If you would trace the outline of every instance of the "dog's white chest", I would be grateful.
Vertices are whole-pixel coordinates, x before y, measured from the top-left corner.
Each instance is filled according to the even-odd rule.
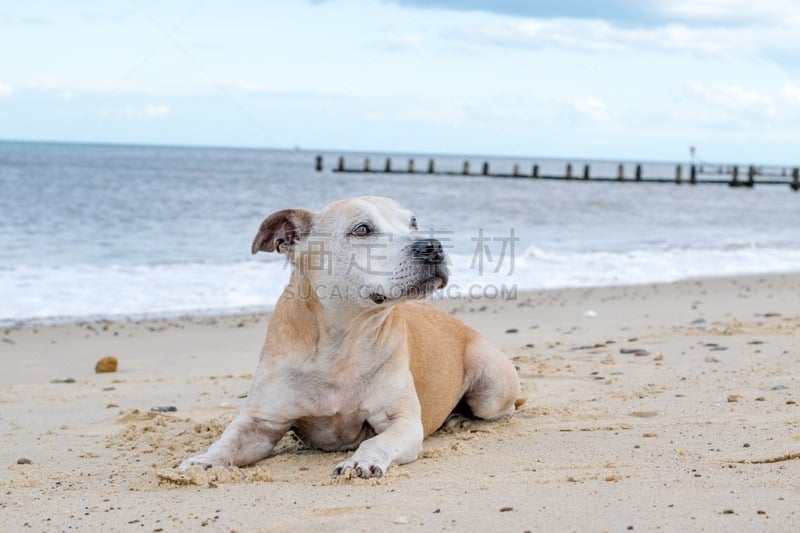
[[[321,416],[307,417],[297,420],[293,427],[298,436],[306,443],[316,448],[328,451],[343,450],[351,450],[357,448],[362,441],[372,436],[374,432],[366,421],[366,413],[358,412],[340,413],[329,416]]]

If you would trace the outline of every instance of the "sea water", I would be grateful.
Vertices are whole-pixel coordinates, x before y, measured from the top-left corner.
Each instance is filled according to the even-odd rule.
[[[315,152],[238,149],[26,143],[0,143],[0,323],[240,312],[271,308],[289,277],[289,266],[278,254],[250,254],[250,245],[262,219],[274,211],[290,207],[318,209],[334,199],[360,195],[391,195],[416,213],[422,233],[440,239],[448,253],[452,273],[450,288],[438,297],[512,297],[516,290],[666,282],[690,277],[800,271],[800,195],[781,185],[738,189],[718,185],[626,184],[597,182],[427,175],[427,158],[434,157],[438,168],[458,171],[467,160],[475,173],[486,160],[494,171],[510,173],[515,162],[528,173],[534,160],[441,156],[394,156],[394,169],[406,168],[408,157],[415,157],[418,174],[353,174],[332,172],[337,154],[325,154],[325,171],[314,171]],[[644,171],[671,176],[675,166],[650,164]],[[346,154],[348,167],[362,168],[365,154]],[[542,170],[563,168],[565,161],[541,159]],[[384,158],[372,155],[372,169],[383,168]],[[616,164],[605,163],[607,175],[616,175]]]

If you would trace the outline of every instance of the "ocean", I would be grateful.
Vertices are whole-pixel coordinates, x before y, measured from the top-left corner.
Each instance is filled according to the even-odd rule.
[[[325,154],[325,171],[314,171],[315,152],[242,149],[27,143],[1,142],[0,147],[0,324],[231,313],[270,309],[290,275],[284,259],[276,254],[250,254],[250,245],[261,220],[273,211],[289,207],[319,208],[333,200],[356,195],[391,195],[416,213],[421,230],[440,239],[447,249],[452,270],[450,291],[437,297],[509,297],[515,290],[667,282],[691,277],[800,271],[800,195],[783,186],[757,186],[751,190],[708,185],[626,184],[447,176],[333,173],[337,154]],[[435,157],[438,168],[458,170],[467,159],[475,172],[488,159],[493,170],[509,172],[515,162],[528,169],[534,160],[495,158],[416,155],[417,170],[425,170],[428,157]],[[644,171],[673,175],[674,165],[649,164]],[[362,166],[365,154],[346,154],[349,167]],[[563,168],[565,160],[536,160],[544,168]],[[395,155],[395,168],[404,167],[410,154]],[[372,168],[382,168],[384,158],[372,155]],[[616,173],[616,164],[606,163],[609,175]]]

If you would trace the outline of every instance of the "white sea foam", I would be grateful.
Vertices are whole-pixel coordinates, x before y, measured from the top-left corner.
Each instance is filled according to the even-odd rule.
[[[56,267],[17,267],[2,271],[0,279],[0,323],[35,320],[58,321],[97,317],[140,317],[173,316],[186,314],[225,313],[271,309],[289,278],[285,262],[261,258],[229,264],[173,264],[126,266],[105,266],[87,265]],[[462,298],[473,296],[500,297],[515,288],[519,290],[635,284],[673,281],[695,277],[800,271],[800,250],[771,248],[701,249],[674,249],[619,252],[553,252],[530,245],[512,264],[508,258],[499,267],[488,265],[480,273],[471,255],[451,255],[451,285],[436,296]]]

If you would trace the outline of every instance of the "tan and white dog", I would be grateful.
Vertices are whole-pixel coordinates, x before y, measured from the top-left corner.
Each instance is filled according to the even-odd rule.
[[[421,453],[423,438],[440,428],[462,399],[474,417],[491,420],[511,415],[521,402],[518,376],[510,360],[476,331],[420,299],[448,283],[448,273],[440,241],[420,236],[414,214],[389,197],[361,197],[336,201],[316,213],[301,209],[280,210],[263,220],[251,250],[285,254],[294,268],[289,283],[276,305],[250,390],[241,412],[206,453],[184,460],[180,468],[248,465],[267,457],[280,438],[291,428],[306,444],[327,451],[356,450],[352,456],[335,466],[334,475],[382,476],[390,465],[415,461]]]

